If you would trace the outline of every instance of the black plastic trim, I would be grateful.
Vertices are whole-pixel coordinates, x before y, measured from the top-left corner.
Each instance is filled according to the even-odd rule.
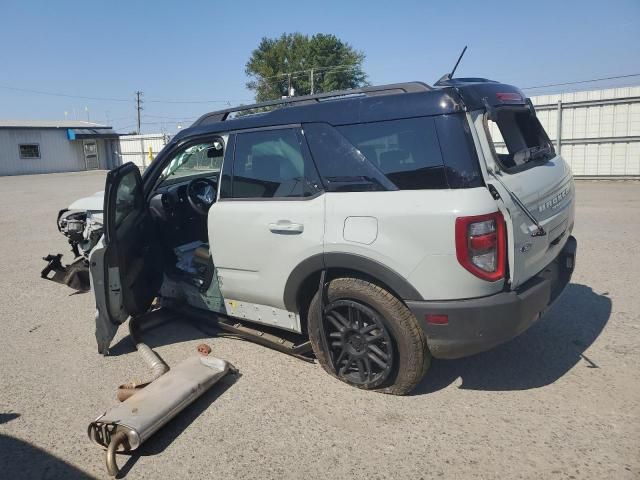
[[[309,276],[321,272],[325,267],[330,275],[331,269],[344,269],[359,272],[378,281],[390,289],[403,300],[423,300],[422,296],[406,279],[396,272],[375,260],[356,254],[333,252],[322,254],[317,254],[308,258],[302,262],[291,272],[285,286],[283,299],[286,309],[293,312],[298,312],[297,299],[300,287]]]
[[[507,291],[486,297],[462,300],[438,301],[406,301],[407,305],[416,317],[426,336],[429,349],[434,357],[444,359],[452,359],[464,357],[488,350],[517,336],[531,326],[559,296],[569,282],[574,269],[577,244],[575,237],[569,237],[561,252],[544,270],[513,291]],[[448,315],[448,323],[443,325],[426,323],[426,314]]]

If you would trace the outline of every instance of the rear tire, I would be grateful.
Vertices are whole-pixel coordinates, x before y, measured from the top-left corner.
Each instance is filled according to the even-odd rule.
[[[326,308],[324,318],[320,318],[320,292],[316,292],[310,304],[308,312],[308,328],[311,345],[320,365],[331,375],[353,386],[363,389],[398,395],[408,394],[420,381],[430,366],[431,357],[424,334],[419,326],[415,317],[401,301],[388,291],[370,282],[356,278],[337,278],[329,283],[326,294]]]

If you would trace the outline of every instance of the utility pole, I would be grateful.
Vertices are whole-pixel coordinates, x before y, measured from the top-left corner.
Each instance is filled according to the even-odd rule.
[[[141,133],[141,112],[143,108],[142,109],[141,103],[142,105],[141,97],[144,93],[140,91],[135,92],[136,96],[136,100],[137,120],[137,132],[139,136]]]
[[[313,95],[314,93],[314,71],[313,67],[310,71],[310,94]]]
[[[289,72],[288,77],[288,81],[287,96],[289,97],[293,96],[291,94],[291,75]]]

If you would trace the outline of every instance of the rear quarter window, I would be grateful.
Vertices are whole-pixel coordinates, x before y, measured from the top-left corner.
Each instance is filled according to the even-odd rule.
[[[469,125],[464,114],[452,114],[434,117],[439,141],[445,165],[447,180],[450,188],[472,188],[485,186]]]
[[[342,134],[400,190],[436,189],[448,188],[442,156],[433,119],[428,117],[417,118],[348,125],[336,127]]]
[[[307,140],[325,187],[330,191],[420,190],[425,189],[467,188],[483,186],[484,184],[469,126],[463,114],[446,115],[344,125],[333,127],[327,124],[308,124],[304,126]]]

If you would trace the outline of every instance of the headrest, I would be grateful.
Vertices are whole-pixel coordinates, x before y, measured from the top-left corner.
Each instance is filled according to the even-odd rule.
[[[402,149],[396,149],[384,152],[380,154],[380,165],[383,170],[388,171],[395,171],[397,167],[403,163],[411,157],[409,151]]]
[[[282,157],[277,155],[255,155],[252,159],[252,169],[253,177],[268,180],[279,180],[281,172],[280,172]]]

